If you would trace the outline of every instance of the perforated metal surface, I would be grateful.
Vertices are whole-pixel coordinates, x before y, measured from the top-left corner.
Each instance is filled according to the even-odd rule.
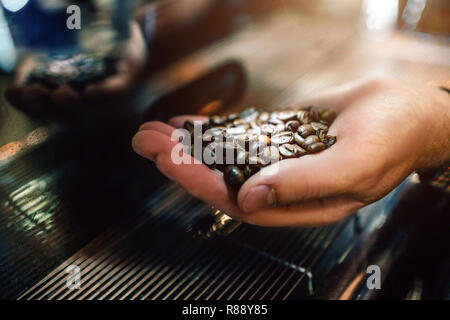
[[[68,259],[41,281],[23,295],[21,299],[286,299],[295,293],[306,296],[312,293],[313,280],[312,269],[329,245],[337,236],[347,222],[333,226],[313,229],[283,228],[260,228],[242,224],[231,235],[214,237],[210,239],[195,239],[186,229],[200,216],[211,213],[211,208],[191,197],[174,185],[168,185],[154,195],[148,206],[132,225],[122,226],[120,230],[113,228]],[[81,269],[81,290],[70,290],[66,284],[67,277],[66,268],[70,265],[78,265]]]

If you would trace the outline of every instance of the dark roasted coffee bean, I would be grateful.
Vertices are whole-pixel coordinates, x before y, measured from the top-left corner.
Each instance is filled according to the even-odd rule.
[[[287,143],[291,143],[294,141],[294,137],[292,132],[290,131],[285,131],[274,135],[271,138],[271,143],[277,145],[281,145]]]
[[[269,163],[277,162],[280,158],[279,150],[277,147],[273,146],[267,146],[259,155],[259,156],[266,164]]]
[[[261,133],[261,129],[258,127],[253,129],[252,128],[247,130],[247,135],[248,135],[250,139],[255,140]]]
[[[329,135],[328,134],[322,142],[328,147],[330,147],[335,144],[336,140],[336,136]]]
[[[302,124],[307,124],[311,122],[311,118],[310,113],[306,110],[299,110],[297,113],[297,120]]]
[[[248,123],[250,124],[250,128],[254,130],[260,130],[260,127],[261,125],[259,120],[252,120]]]
[[[267,122],[269,120],[270,116],[271,115],[267,112],[263,112],[259,114],[258,120],[262,122]]]
[[[292,120],[296,118],[297,114],[295,111],[291,110],[284,110],[280,112],[279,111],[278,117],[280,120],[285,121]]]
[[[327,109],[319,112],[319,116],[320,120],[321,120],[325,121],[328,125],[331,125],[334,120],[336,116],[335,112],[332,110]]]
[[[215,150],[215,154],[217,163],[222,164],[233,164],[235,161],[237,154],[239,150],[243,150],[238,145],[230,142],[219,142]]]
[[[261,168],[265,166],[266,164],[266,163],[261,157],[255,156],[250,156],[248,159],[248,161],[249,165],[254,166],[258,167],[256,168]]]
[[[307,137],[306,137],[304,141],[305,145],[308,146],[312,145],[316,143],[320,142],[319,136],[318,138],[316,135],[311,135]]]
[[[290,130],[288,131],[296,132],[300,125],[300,122],[296,120],[291,120],[286,123],[285,130]]]
[[[244,150],[237,150],[236,161],[236,163],[234,164],[241,165],[246,165],[244,164],[248,163],[249,153]]]
[[[242,119],[243,118],[239,118],[233,121],[233,125],[236,127],[242,126],[246,127],[244,126],[249,126],[249,125],[246,120]]]
[[[240,118],[244,119],[247,122],[249,122],[258,118],[259,114],[259,113],[256,109],[252,107],[245,110],[240,114]]]
[[[305,140],[297,131],[294,135],[294,139],[297,144],[303,148],[306,148],[307,147],[304,141]]]
[[[230,127],[232,128],[227,128],[226,133],[233,136],[237,135],[241,135],[246,133],[246,128],[242,127]]]
[[[247,179],[258,172],[260,170],[260,166],[256,165],[245,165],[243,169],[244,175],[246,179]]]
[[[316,133],[316,135],[320,138],[318,139],[322,142],[324,142],[323,140],[326,138],[327,134],[328,131],[326,130],[318,130]]]
[[[202,135],[202,141],[205,143],[209,143],[214,141],[216,137],[212,134],[208,132],[207,132]]]
[[[242,185],[245,181],[246,180],[245,176],[243,172],[239,167],[232,165],[228,166],[226,166],[224,172],[224,178],[226,183],[233,191],[237,192]]]
[[[276,126],[279,125],[283,125],[283,128],[285,124],[284,121],[281,120],[277,118],[271,118],[273,119],[269,119],[268,123]]]
[[[311,117],[311,122],[318,122],[319,120],[319,113],[314,107],[310,106],[309,108],[309,112]]]
[[[211,126],[222,126],[224,125],[226,120],[225,117],[219,116],[220,115],[215,115],[210,117],[210,121],[209,122]]]
[[[308,153],[316,153],[321,151],[325,149],[326,148],[325,144],[321,142],[317,142],[317,143],[310,145],[308,145],[307,150]]]
[[[244,149],[248,149],[249,148],[249,144],[250,140],[249,136],[245,133],[234,137],[234,142],[240,146],[240,147]]]
[[[261,127],[261,133],[266,135],[270,136],[279,132],[279,127],[278,129],[275,125],[269,124],[263,124]]]
[[[227,120],[228,122],[232,122],[238,118],[240,116],[236,113],[231,113],[233,114],[229,114],[227,117]]]
[[[323,124],[319,122],[312,122],[310,123],[313,128],[316,132],[320,130],[328,130],[328,126]]]
[[[259,134],[256,140],[261,143],[266,145],[266,146],[270,145],[271,141],[271,138],[267,135],[261,134],[260,136]]]
[[[255,156],[264,150],[264,148],[268,145],[257,140],[253,140],[249,142],[249,150],[248,148],[249,153],[251,156]]]
[[[311,135],[315,134],[315,130],[313,128],[310,124],[304,124],[300,126],[297,131],[303,138],[305,138]]]
[[[194,131],[194,123],[190,121],[185,121],[184,124],[184,129],[185,129],[191,133],[195,132]]]
[[[298,145],[296,144],[284,144],[280,146],[279,151],[283,159],[289,158],[293,158],[301,156],[307,153],[306,152],[306,151]]]

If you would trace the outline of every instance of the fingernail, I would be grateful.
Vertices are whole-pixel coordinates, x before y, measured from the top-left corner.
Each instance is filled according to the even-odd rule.
[[[275,190],[271,187],[264,185],[252,187],[248,192],[244,199],[242,208],[244,212],[248,212],[257,211],[265,208],[272,207],[276,205],[276,197]]]

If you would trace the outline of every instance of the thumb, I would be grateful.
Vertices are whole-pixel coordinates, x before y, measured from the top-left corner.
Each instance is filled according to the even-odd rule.
[[[345,141],[340,141],[331,148],[317,154],[308,155],[301,158],[284,160],[262,169],[259,173],[249,179],[242,187],[238,195],[238,206],[245,212],[251,212],[260,210],[277,205],[288,205],[294,203],[313,200],[338,195],[349,192],[358,179],[357,171],[352,163],[356,160],[351,153],[345,151]]]

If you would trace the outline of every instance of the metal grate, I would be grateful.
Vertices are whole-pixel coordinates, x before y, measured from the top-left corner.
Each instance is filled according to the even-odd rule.
[[[110,229],[63,263],[19,298],[24,299],[287,299],[300,296],[310,296],[313,292],[313,282],[314,266],[348,221],[331,226],[311,229],[291,228],[261,228],[243,224],[227,236],[220,235],[209,239],[196,239],[186,230],[198,219],[211,213],[211,207],[195,199],[173,184],[169,184],[155,193],[144,210],[133,222]],[[66,284],[67,278],[66,267],[76,264],[81,270],[81,289],[70,290]]]

